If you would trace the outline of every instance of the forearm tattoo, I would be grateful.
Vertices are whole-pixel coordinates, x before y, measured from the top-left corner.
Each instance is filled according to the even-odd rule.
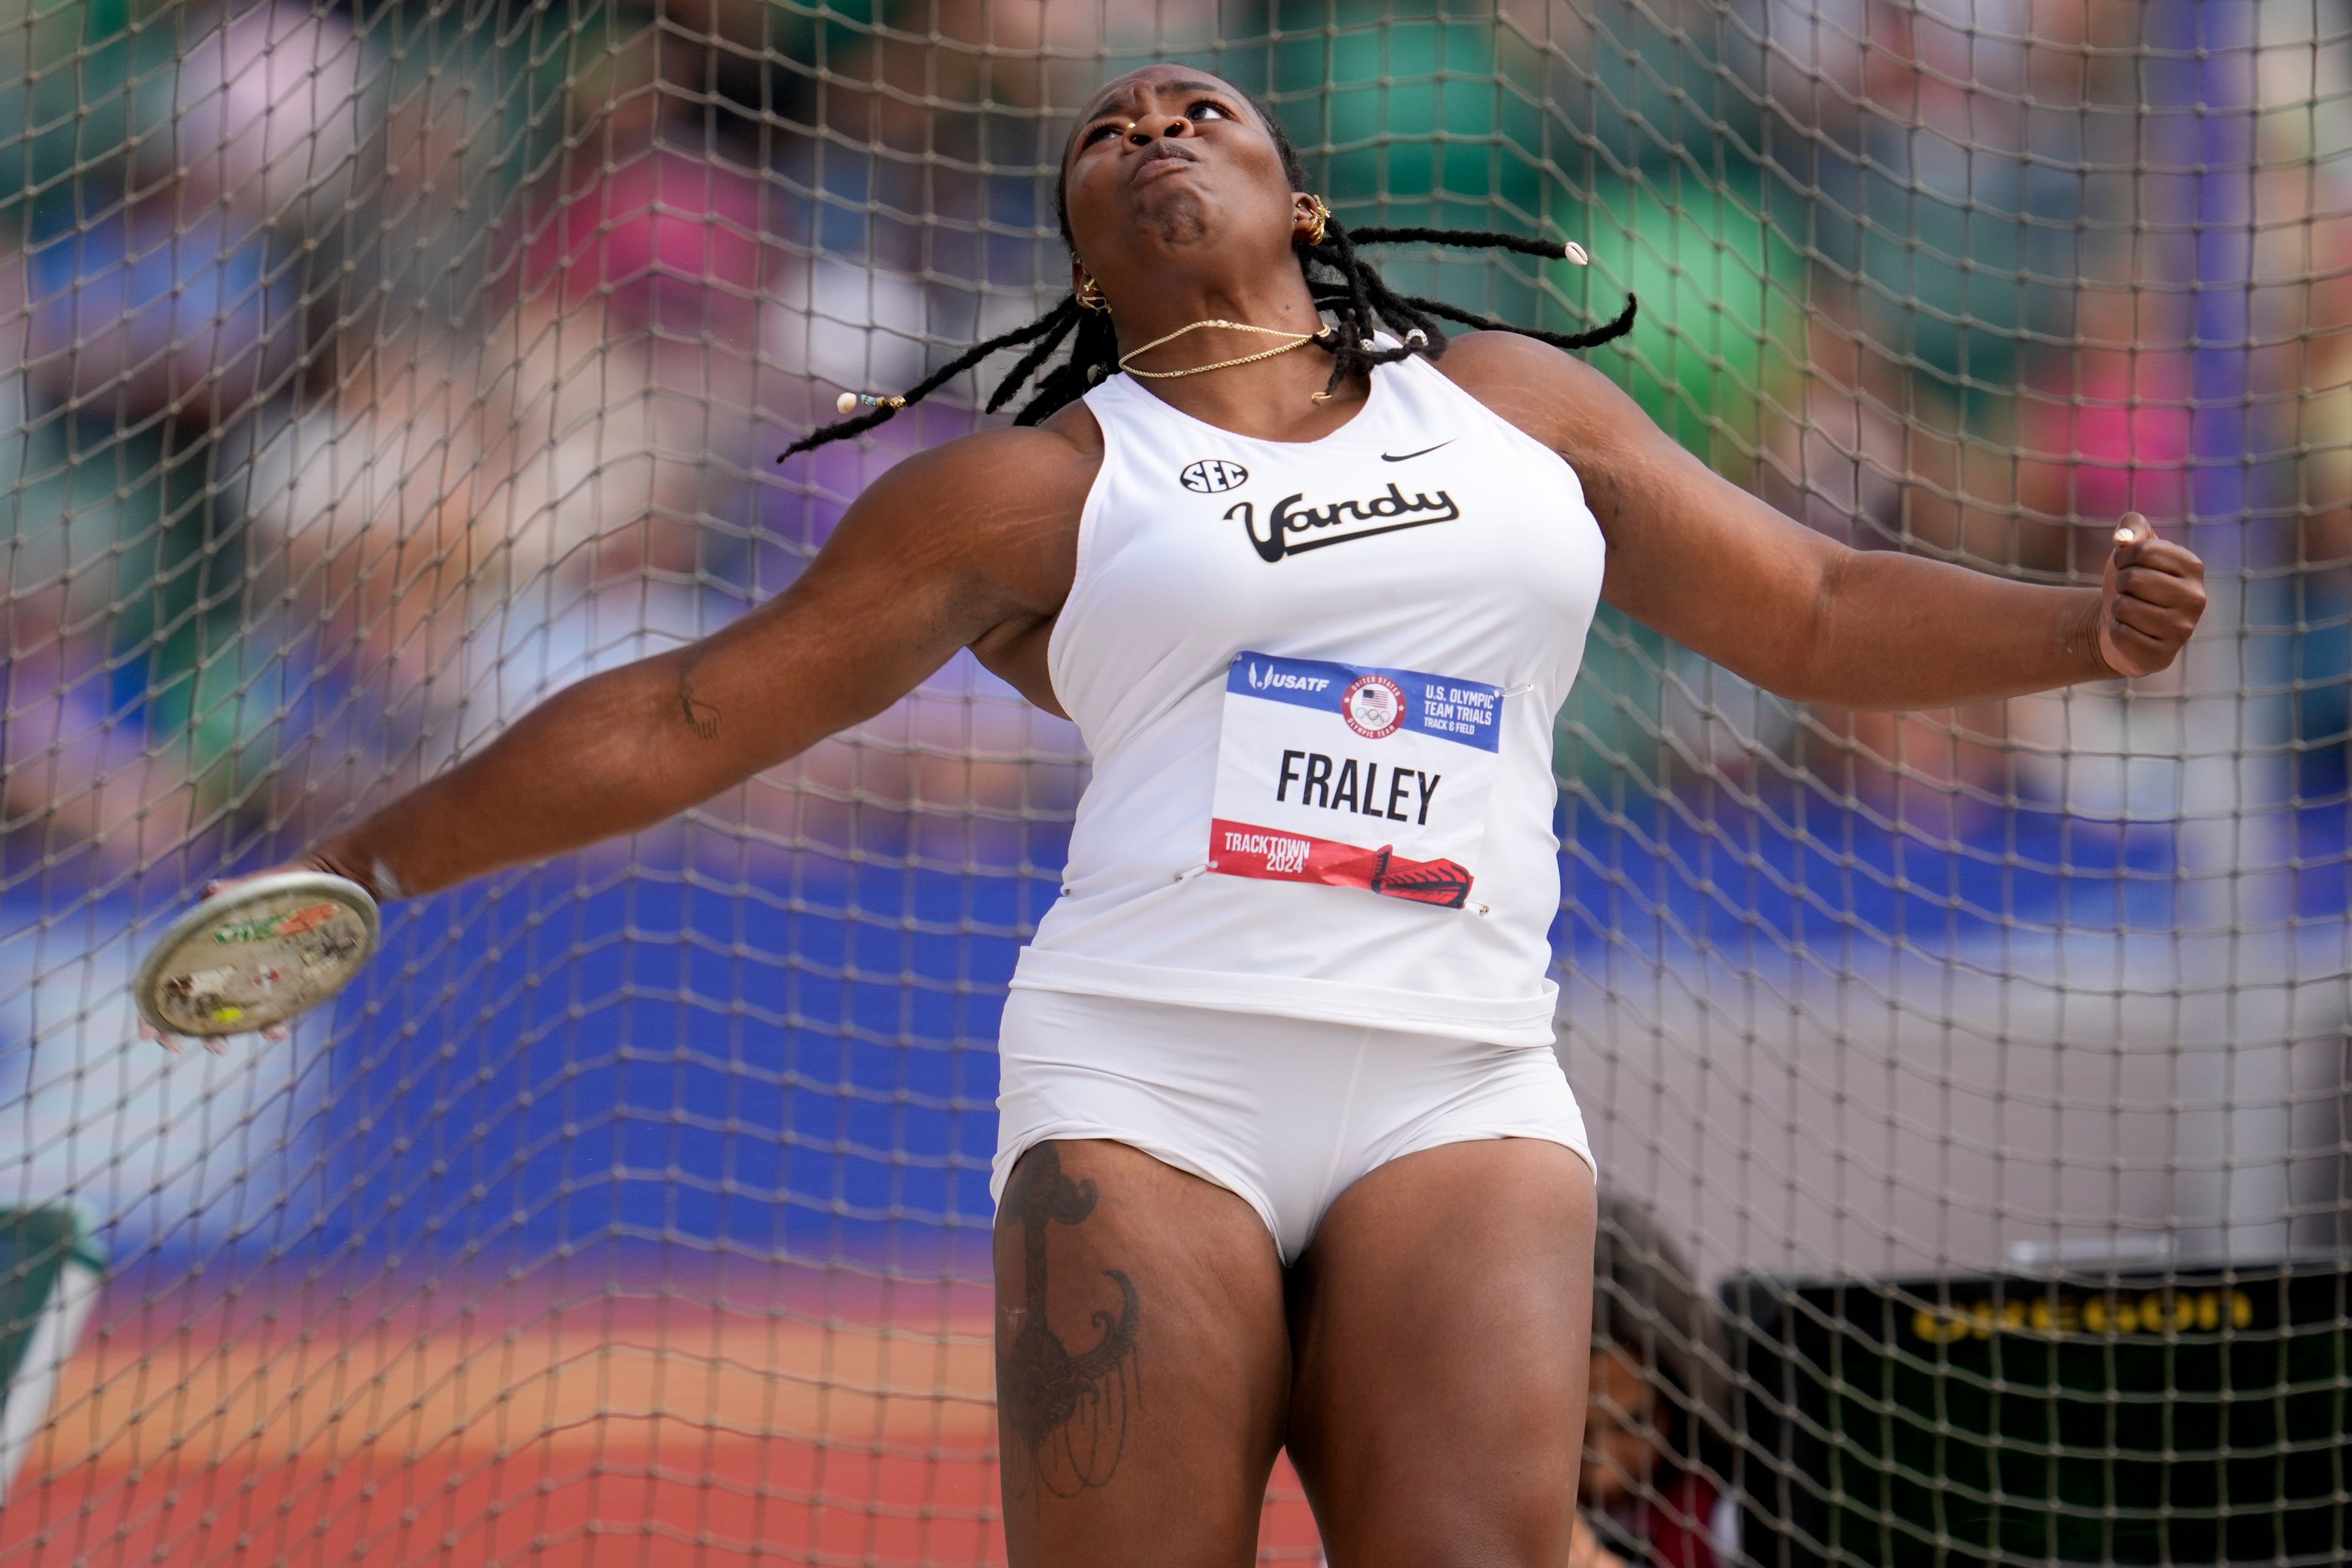
[[[688,726],[698,738],[706,741],[716,740],[719,733],[719,710],[715,705],[696,698],[691,678],[698,659],[689,656],[680,662],[677,676],[677,691],[681,716]]]
[[[1104,1270],[1120,1299],[1118,1310],[1103,1308],[1091,1314],[1097,1342],[1075,1354],[1050,1326],[1047,1314],[1047,1228],[1050,1224],[1076,1226],[1087,1219],[1098,1201],[1096,1183],[1073,1181],[1064,1173],[1055,1144],[1048,1141],[1024,1156],[1004,1195],[1003,1218],[1019,1228],[1024,1289],[1019,1305],[1006,1308],[998,1338],[996,1387],[1003,1428],[1025,1449],[1031,1471],[1046,1490],[1063,1498],[1108,1484],[1119,1463],[1131,1409],[1139,1402],[1139,1292],[1125,1271]]]

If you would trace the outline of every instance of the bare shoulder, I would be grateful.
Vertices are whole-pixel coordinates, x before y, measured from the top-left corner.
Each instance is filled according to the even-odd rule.
[[[1613,451],[1644,446],[1656,427],[1623,391],[1588,363],[1550,345],[1511,331],[1475,331],[1450,338],[1443,354],[1433,362],[1439,370],[1490,410],[1579,466],[1607,458]]]
[[[1065,517],[1072,530],[1102,460],[1102,437],[1090,413],[1081,405],[1064,409],[1038,426],[987,429],[917,453],[889,468],[869,485],[852,510],[882,520],[954,525],[947,531],[964,537],[1008,527],[1034,527]]]
[[[1640,497],[1660,500],[1679,493],[1702,478],[1692,462],[1624,392],[1600,371],[1573,355],[1528,337],[1506,331],[1475,331],[1451,338],[1435,366],[1486,408],[1566,459],[1576,470],[1597,521],[1614,549],[1633,521]]]
[[[852,505],[828,552],[885,552],[903,569],[950,565],[1001,582],[1021,603],[1056,608],[1074,574],[1078,521],[1103,457],[1100,429],[1083,405],[1073,405],[1036,426],[999,428],[975,433],[910,456],[876,479]]]
[[[1083,402],[1062,408],[1034,426],[1002,426],[980,431],[926,450],[890,471],[899,473],[919,466],[952,481],[969,481],[1007,473],[1033,473],[1036,478],[1089,483],[1101,460],[1103,443],[1099,426]]]

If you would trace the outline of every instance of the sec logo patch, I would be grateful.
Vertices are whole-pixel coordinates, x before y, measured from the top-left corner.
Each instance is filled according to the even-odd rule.
[[[1235,489],[1246,482],[1249,477],[1248,471],[1242,464],[1223,459],[1202,459],[1189,464],[1180,473],[1180,482],[1188,490],[1199,493],[1219,493]]]

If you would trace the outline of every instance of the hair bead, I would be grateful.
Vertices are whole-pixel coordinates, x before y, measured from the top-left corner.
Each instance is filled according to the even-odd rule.
[[[860,407],[898,409],[906,406],[907,399],[902,395],[844,392],[835,400],[837,412],[845,415],[853,413]]]
[[[878,426],[909,405],[919,402],[950,381],[970,370],[1000,348],[1028,342],[1053,331],[1077,307],[1066,300],[1065,304],[1035,321],[964,351],[904,394],[875,398],[875,405],[867,411],[813,432],[789,446],[778,458],[779,463],[799,453]],[[863,400],[875,395],[850,395]]]

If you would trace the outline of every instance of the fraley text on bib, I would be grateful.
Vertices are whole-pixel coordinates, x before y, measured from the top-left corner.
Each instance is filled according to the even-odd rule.
[[[1463,908],[1475,879],[1498,755],[1502,689],[1493,685],[1423,672],[1296,659],[1244,651],[1231,664],[1224,703],[1207,868],[1221,874],[1340,886],[1448,908]]]

